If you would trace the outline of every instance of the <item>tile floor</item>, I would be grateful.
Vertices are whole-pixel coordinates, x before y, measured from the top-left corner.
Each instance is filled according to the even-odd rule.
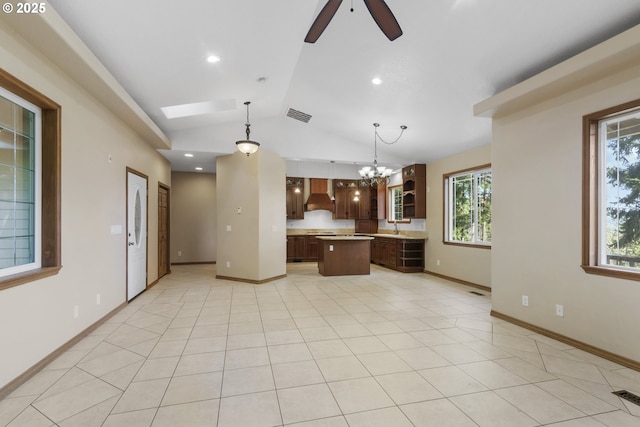
[[[216,266],[172,266],[174,271],[0,403],[0,426],[123,427],[255,427],[267,426],[326,427],[482,426],[491,427],[549,426],[562,427],[640,426],[640,408],[610,393],[621,388],[640,394],[640,373],[489,316],[490,298],[469,293],[469,288],[420,274],[401,274],[373,266],[371,276],[322,278],[313,264],[291,264],[287,278],[258,286],[214,279]]]

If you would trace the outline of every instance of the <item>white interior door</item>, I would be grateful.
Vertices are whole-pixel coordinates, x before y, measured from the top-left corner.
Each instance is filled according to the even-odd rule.
[[[128,201],[127,202],[127,299],[130,300],[146,289],[146,280],[147,234],[147,179],[131,172],[127,172]]]

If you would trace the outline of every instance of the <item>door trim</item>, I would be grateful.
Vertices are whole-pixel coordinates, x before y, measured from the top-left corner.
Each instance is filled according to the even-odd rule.
[[[145,261],[145,290],[148,289],[148,261],[149,257],[148,244],[149,212],[148,205],[149,193],[148,195],[149,180],[148,176],[134,169],[126,166],[125,193],[125,236],[129,236],[128,222],[129,214],[128,198],[129,186],[129,173],[134,174],[146,180],[146,197],[145,202],[147,207],[146,212],[145,229],[145,248],[146,252]],[[128,293],[129,281],[129,268],[128,257],[129,247],[127,238],[124,243],[126,247],[125,258],[126,262],[125,281],[126,284],[125,289],[125,301],[131,302],[135,297],[129,301]]]
[[[161,276],[160,273],[160,268],[161,262],[160,258],[161,254],[160,247],[160,221],[161,219],[159,214],[158,217],[158,280],[165,275],[171,274],[171,238],[170,240],[171,232],[171,219],[170,221],[171,213],[171,190],[169,186],[158,181],[158,193],[161,189],[166,190],[167,194],[167,216],[166,220],[167,222],[166,226],[167,234],[167,243],[166,260],[167,270],[165,274]],[[158,206],[160,206],[160,201],[158,198]]]

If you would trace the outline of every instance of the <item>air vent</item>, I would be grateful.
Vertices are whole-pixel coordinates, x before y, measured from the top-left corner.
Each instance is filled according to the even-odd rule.
[[[622,398],[635,404],[640,406],[640,396],[638,396],[632,393],[625,390],[622,390],[613,392],[612,393]]]
[[[290,107],[287,113],[287,117],[289,117],[305,123],[309,122],[312,116],[310,115],[294,109]]]

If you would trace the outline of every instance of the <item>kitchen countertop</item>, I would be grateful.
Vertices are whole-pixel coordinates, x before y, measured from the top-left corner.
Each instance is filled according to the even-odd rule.
[[[383,238],[389,238],[407,240],[426,240],[426,237],[418,237],[400,234],[377,233],[378,234],[371,234],[368,236]]]
[[[287,235],[293,236],[300,235],[329,235],[350,234],[354,234],[355,230],[352,228],[337,228],[333,229],[287,229]]]
[[[410,234],[377,233],[373,234],[356,233],[352,230],[345,229],[343,230],[339,229],[333,230],[323,230],[295,229],[287,230],[287,236],[312,236],[316,237],[329,236],[368,236],[382,238],[389,238],[411,240],[427,240],[428,238],[425,232],[409,232]]]
[[[332,241],[341,240],[372,240],[375,238],[367,235],[335,235],[331,236],[327,235],[319,235],[315,237],[320,240],[328,240]]]

